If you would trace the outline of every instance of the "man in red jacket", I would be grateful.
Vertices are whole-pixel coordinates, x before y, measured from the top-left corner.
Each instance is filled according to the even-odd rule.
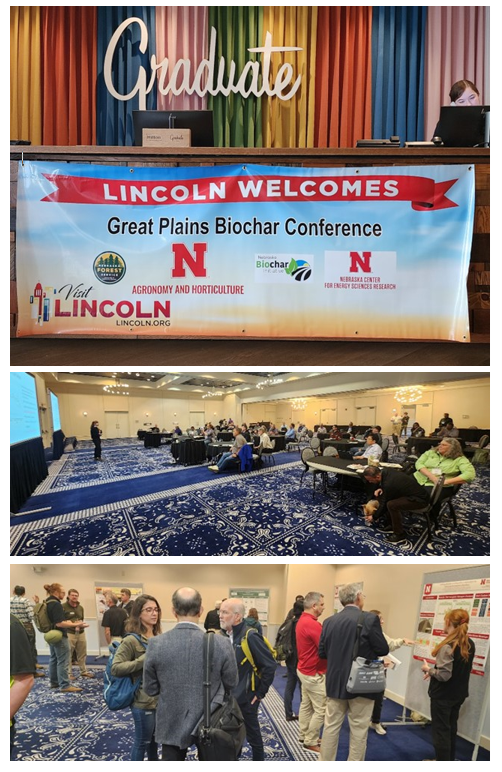
[[[318,650],[322,627],[318,620],[324,610],[324,596],[317,592],[309,592],[304,598],[304,611],[298,621],[296,628],[296,639],[298,658],[297,674],[302,686],[302,699],[299,714],[299,721],[300,741],[304,743],[305,748],[316,753],[320,753],[319,738],[319,733],[324,721],[326,702],[325,677],[327,666],[326,660],[319,657]]]

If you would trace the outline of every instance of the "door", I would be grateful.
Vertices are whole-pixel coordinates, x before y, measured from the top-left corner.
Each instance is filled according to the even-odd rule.
[[[130,437],[129,428],[129,413],[126,411],[105,411],[105,437],[108,439]]]
[[[375,421],[376,407],[372,406],[362,406],[356,408],[355,412],[356,418],[354,422],[357,426],[375,426]]]

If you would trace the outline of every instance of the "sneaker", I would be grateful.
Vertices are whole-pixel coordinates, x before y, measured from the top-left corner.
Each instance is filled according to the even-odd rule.
[[[208,469],[215,472],[219,472],[220,471],[218,466],[216,465],[211,465],[213,466],[208,466]]]
[[[375,730],[376,733],[380,735],[384,735],[387,733],[384,727],[379,723],[372,723],[371,722],[370,727]]]
[[[71,693],[80,692],[84,691],[81,688],[73,686],[69,686],[69,687],[59,690],[63,693]]]
[[[81,676],[87,678],[95,678],[95,674],[86,671],[86,672],[81,673]]]

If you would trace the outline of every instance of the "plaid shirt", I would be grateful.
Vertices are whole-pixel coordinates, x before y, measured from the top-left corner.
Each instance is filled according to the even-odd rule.
[[[10,613],[20,620],[23,624],[28,623],[33,623],[34,618],[32,606],[28,598],[20,596],[12,596],[10,599]]]

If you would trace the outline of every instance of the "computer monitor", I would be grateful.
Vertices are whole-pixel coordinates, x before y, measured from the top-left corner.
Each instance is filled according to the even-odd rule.
[[[467,107],[451,106],[441,107],[440,118],[435,134],[441,137],[445,147],[480,147],[489,146],[490,138],[489,124],[490,112],[490,106],[471,106]]]
[[[209,110],[196,110],[192,111],[178,110],[133,110],[133,121],[135,145],[142,146],[143,129],[191,129],[191,147],[214,147],[213,124],[213,112]]]

